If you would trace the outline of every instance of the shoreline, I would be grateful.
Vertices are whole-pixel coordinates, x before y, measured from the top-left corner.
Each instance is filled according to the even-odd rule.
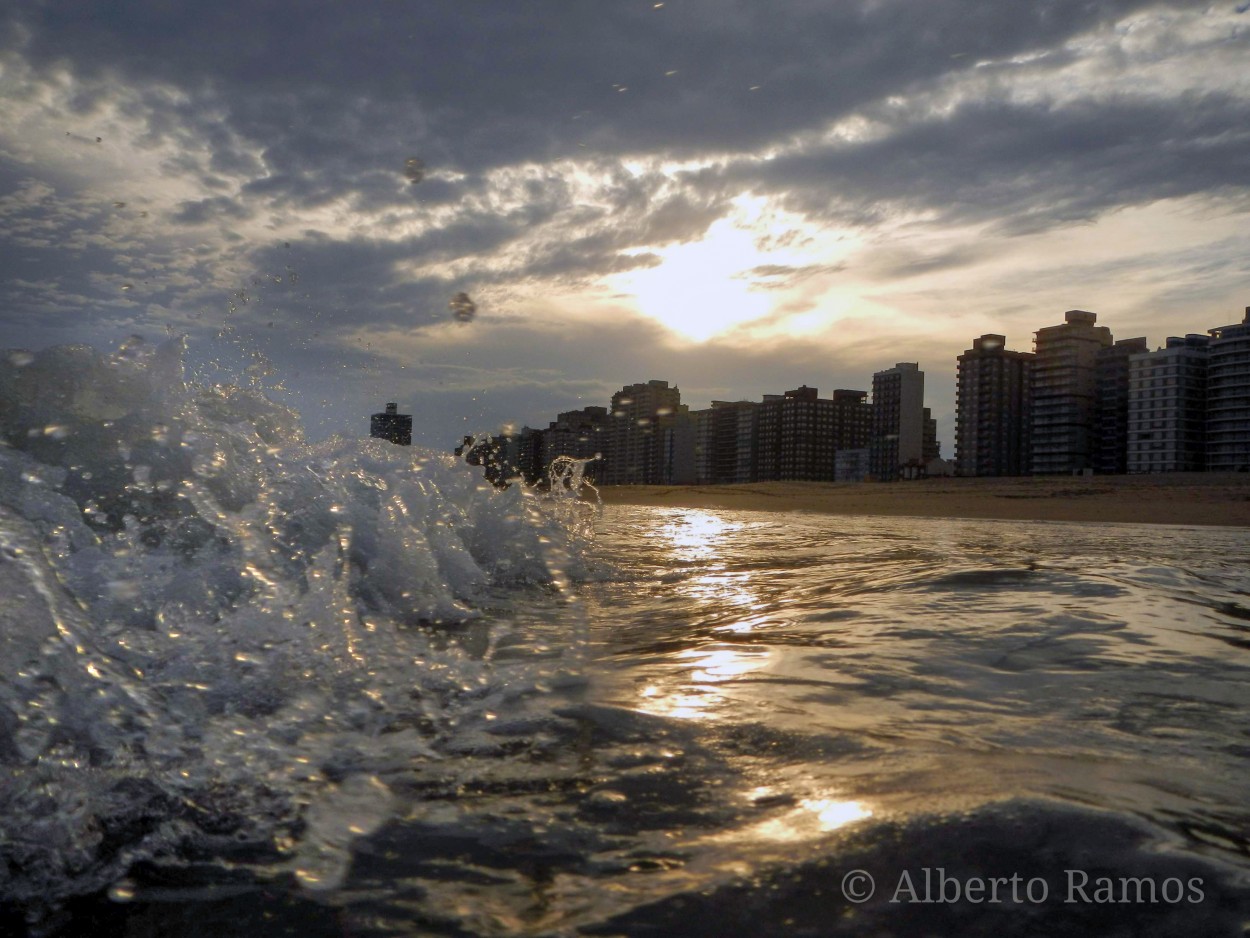
[[[1076,477],[1068,476],[976,478],[943,478],[885,483],[767,482],[725,485],[605,486],[597,488],[603,503],[682,508],[746,511],[801,511],[845,515],[901,516],[1011,520],[1099,522],[1223,526],[1250,526],[1250,473],[1171,473],[1154,475]]]

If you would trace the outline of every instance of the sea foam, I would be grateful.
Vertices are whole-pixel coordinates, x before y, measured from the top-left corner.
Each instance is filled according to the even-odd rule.
[[[367,438],[305,442],[297,415],[253,388],[186,380],[181,340],[152,345],[133,339],[108,356],[82,346],[0,353],[0,805],[0,899],[33,906],[108,887],[140,860],[177,865],[219,858],[271,873],[290,873],[310,889],[332,886],[344,875],[352,839],[377,828],[395,808],[385,777],[416,760],[439,759],[441,743],[573,670],[579,618],[565,588],[590,527],[573,493],[547,500],[517,484],[500,491],[455,457]]]

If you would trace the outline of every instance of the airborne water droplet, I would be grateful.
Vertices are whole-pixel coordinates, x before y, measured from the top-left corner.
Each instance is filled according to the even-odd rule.
[[[476,313],[476,305],[466,292],[458,292],[454,296],[448,306],[452,311],[456,319],[461,322],[468,322],[472,320]]]
[[[108,892],[108,896],[112,901],[121,903],[130,901],[134,899],[136,891],[134,883],[128,880],[123,880],[113,885]]]

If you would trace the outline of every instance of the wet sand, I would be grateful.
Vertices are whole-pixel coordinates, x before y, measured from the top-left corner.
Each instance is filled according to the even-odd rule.
[[[1250,474],[1179,473],[1159,475],[972,479],[929,479],[888,484],[866,483],[777,482],[708,486],[603,486],[599,490],[603,503],[739,510],[801,511],[854,515],[894,516],[1250,526]]]

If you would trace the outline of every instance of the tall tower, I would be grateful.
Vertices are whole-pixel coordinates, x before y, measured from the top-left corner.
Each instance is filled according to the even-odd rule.
[[[588,406],[580,409],[559,413],[543,433],[543,465],[545,473],[557,457],[566,456],[578,459],[591,459],[604,453],[608,421],[607,409],[600,406]],[[600,475],[600,465],[595,461],[586,465],[583,477],[593,483]]]
[[[733,402],[713,401],[705,419],[707,427],[705,441],[706,481],[715,484],[729,484],[755,481],[756,456],[758,437],[758,415],[761,403],[742,400]]]
[[[605,484],[659,484],[664,482],[664,450],[662,429],[669,427],[680,410],[680,390],[676,387],[670,387],[667,381],[652,380],[627,386],[613,395],[604,466],[600,477]]]
[[[1208,471],[1239,471],[1250,468],[1250,307],[1247,307],[1243,323],[1210,329],[1210,336],[1207,384],[1206,460]]]
[[[1024,474],[1028,467],[1029,389],[1033,353],[1007,350],[1003,335],[987,334],[974,340],[973,347],[959,356],[957,369],[956,458],[958,474],[962,476],[1011,476]]]
[[[1079,310],[1066,311],[1064,324],[1039,329],[1035,334],[1035,352],[1031,380],[1031,448],[1030,469],[1033,474],[1066,473],[1091,468],[1094,451],[1094,425],[1097,390],[1096,361],[1099,350],[1112,345],[1112,333],[1106,326],[1096,326],[1096,313]]]
[[[1145,337],[1116,340],[1112,346],[1099,350],[1096,359],[1096,392],[1093,467],[1099,474],[1122,474],[1127,472],[1130,363],[1132,357],[1150,351]]]
[[[1129,473],[1200,471],[1204,468],[1206,393],[1209,351],[1209,336],[1192,334],[1184,337],[1169,337],[1164,349],[1132,355],[1129,360],[1129,382],[1126,467]]]
[[[909,464],[919,465],[923,458],[924,428],[923,398],[924,376],[917,363],[902,362],[890,369],[875,373],[873,377],[872,406],[873,419],[869,458],[870,474],[879,481],[898,481],[902,467]]]

